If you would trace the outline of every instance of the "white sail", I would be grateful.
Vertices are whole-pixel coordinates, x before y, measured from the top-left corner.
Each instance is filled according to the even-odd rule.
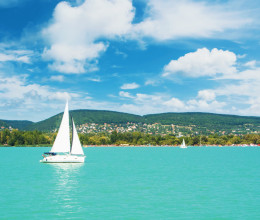
[[[65,152],[65,153],[70,151],[70,138],[69,121],[68,103],[67,101],[65,108],[63,116],[59,130],[52,148],[51,151],[56,153]]]
[[[84,153],[79,139],[75,125],[73,120],[72,118],[73,130],[73,135],[71,151],[70,153],[74,155],[84,155]]]
[[[183,141],[180,147],[181,148],[187,148],[186,143],[185,145],[185,140],[183,138]]]

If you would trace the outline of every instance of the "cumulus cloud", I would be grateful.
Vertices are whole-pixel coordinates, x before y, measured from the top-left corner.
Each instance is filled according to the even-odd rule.
[[[192,99],[187,102],[187,104],[188,108],[192,111],[210,112],[219,113],[229,113],[229,110],[231,109],[225,109],[223,108],[227,105],[226,104],[225,102],[220,102],[215,100],[211,101],[201,100]]]
[[[184,0],[180,1],[176,0],[149,0],[146,12],[146,18],[141,22],[135,25],[135,33],[139,35],[139,36],[150,37],[160,41],[169,40],[185,37],[195,38],[202,37],[210,37],[217,36],[216,33],[222,33],[227,30],[236,29],[240,28],[253,21],[245,16],[241,16],[241,12],[234,10],[234,7],[227,7],[227,4],[209,4],[202,1]]]
[[[64,73],[83,73],[95,70],[98,68],[89,68],[89,64],[100,57],[106,51],[109,44],[109,40],[128,39],[141,41],[150,38],[159,41],[173,40],[185,37],[191,38],[206,37],[217,37],[216,33],[223,33],[228,30],[238,29],[244,27],[252,22],[248,15],[231,7],[227,7],[228,3],[206,3],[201,1],[189,0],[178,1],[176,0],[152,0],[146,1],[146,8],[143,20],[138,23],[133,23],[135,15],[135,9],[132,4],[132,0],[79,0],[80,4],[73,5],[64,1],[60,2],[56,7],[49,25],[42,30],[42,35],[47,45],[42,53],[43,58],[52,63],[48,66],[53,70]],[[117,50],[118,55],[123,53]]]
[[[198,49],[196,52],[188,53],[176,60],[172,60],[169,64],[165,66],[163,76],[166,77],[171,77],[175,75],[180,74],[190,77],[197,77],[208,76],[214,78],[216,84],[214,89],[205,89],[198,91],[197,97],[188,101],[185,106],[189,109],[199,110],[228,113],[244,115],[259,115],[260,103],[259,105],[260,83],[260,70],[257,59],[245,62],[238,62],[237,60],[238,56],[232,52],[215,49],[210,51],[205,48],[202,49]],[[227,108],[227,102],[229,105]]]
[[[49,26],[42,31],[43,36],[46,40],[49,46],[44,49],[43,56],[45,59],[53,61],[53,64],[49,66],[54,70],[65,73],[83,73],[87,71],[89,63],[99,57],[101,53],[105,51],[108,45],[107,43],[99,41],[101,38],[114,39],[127,33],[131,27],[131,23],[134,17],[134,9],[130,0],[88,0],[78,6],[72,6],[67,2],[62,2],[57,5],[53,14],[53,18]]]
[[[254,60],[248,61],[244,63],[237,63],[235,54],[231,52],[214,49],[210,51],[204,48],[193,53],[189,53],[179,59],[172,61],[163,68],[169,71],[164,73],[164,76],[170,76],[174,74],[183,74],[189,77],[209,76],[214,77],[215,82],[220,84],[216,84],[214,89],[205,89],[198,91],[197,99],[191,99],[186,103],[185,107],[188,106],[188,110],[193,109],[197,112],[199,109],[208,111],[246,115],[259,115],[260,103],[259,105],[260,83],[260,69],[258,66],[258,61]],[[236,66],[241,66],[244,70],[239,70]],[[230,105],[227,107],[227,102]],[[174,100],[176,104],[178,102]],[[169,100],[167,103],[171,103]]]
[[[197,50],[198,51],[188,53],[181,57],[176,60],[171,60],[169,64],[164,67],[164,71],[163,76],[168,77],[175,74],[181,74],[190,77],[215,76],[217,74],[232,74],[237,72],[235,65],[237,60],[236,56],[233,52],[221,50],[215,48],[210,51],[206,48],[202,48]]]
[[[135,89],[140,87],[141,86],[134,82],[132,83],[124,84],[119,88],[126,90],[131,89]]]
[[[185,105],[184,102],[183,102],[180,100],[176,98],[171,98],[171,99],[164,102],[164,103],[167,107],[171,107],[173,111],[176,109],[183,109],[183,110],[185,109]]]

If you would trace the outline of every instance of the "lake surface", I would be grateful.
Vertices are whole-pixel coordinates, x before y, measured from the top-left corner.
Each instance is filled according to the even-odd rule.
[[[39,163],[42,153],[47,151],[51,148],[0,147],[0,219],[100,219],[104,220],[111,219],[164,219],[237,219],[260,219],[260,148],[254,147],[241,148],[237,147],[201,147],[184,149],[169,147],[109,147],[83,148],[87,156],[85,164],[45,164]]]

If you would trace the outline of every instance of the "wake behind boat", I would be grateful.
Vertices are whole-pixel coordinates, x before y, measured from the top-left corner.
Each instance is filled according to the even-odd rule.
[[[85,159],[85,156],[79,139],[75,125],[73,119],[72,120],[72,127],[73,125],[72,134],[72,145],[70,145],[70,137],[69,116],[68,103],[67,101],[65,108],[63,116],[59,130],[53,145],[50,152],[47,152],[43,154],[43,159],[39,161],[45,163],[84,163]]]

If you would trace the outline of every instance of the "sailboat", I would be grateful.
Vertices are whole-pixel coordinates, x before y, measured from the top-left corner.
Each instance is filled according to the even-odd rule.
[[[43,154],[43,159],[39,161],[45,163],[84,163],[85,159],[85,156],[81,145],[75,125],[75,124],[72,118],[72,144],[70,144],[70,135],[69,118],[68,101],[67,101],[64,112],[63,116],[58,133],[55,140],[50,152],[47,152]]]
[[[184,138],[183,137],[183,141],[180,147],[181,148],[187,148],[187,146],[186,146]]]

